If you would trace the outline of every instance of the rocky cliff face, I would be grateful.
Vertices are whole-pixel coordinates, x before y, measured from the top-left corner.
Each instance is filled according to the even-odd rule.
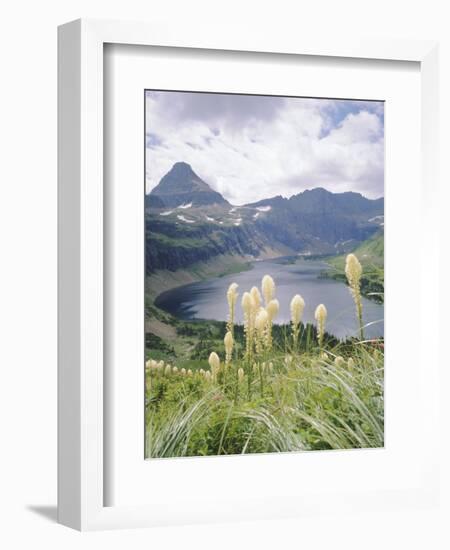
[[[171,271],[187,267],[199,261],[206,261],[218,255],[235,255],[248,258],[256,258],[270,247],[270,243],[256,228],[249,225],[218,228],[211,223],[205,223],[192,227],[186,227],[167,222],[149,219],[146,223],[146,270],[150,273],[158,269],[167,269]]]
[[[333,253],[336,243],[351,241],[361,242],[371,236],[379,227],[379,222],[376,218],[382,216],[384,211],[384,199],[370,200],[357,193],[347,193],[335,194],[320,188],[308,190],[293,196],[289,199],[278,196],[249,205],[254,208],[271,208],[264,216],[259,216],[255,223],[260,231],[298,252],[310,251],[312,253]]]

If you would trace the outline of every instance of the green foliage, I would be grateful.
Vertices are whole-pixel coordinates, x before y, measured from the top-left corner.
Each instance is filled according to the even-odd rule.
[[[145,336],[145,345],[147,350],[152,350],[152,352],[156,351],[160,351],[165,357],[170,356],[175,357],[175,352],[173,347],[166,343],[163,339],[156,335],[148,331]],[[154,353],[151,354],[154,356]]]
[[[190,376],[178,374],[165,375],[161,372],[147,372],[146,456],[151,457],[190,456],[331,449],[379,447],[384,445],[383,356],[381,343],[354,342],[336,345],[325,353],[317,349],[310,353],[294,353],[290,362],[286,362],[286,350],[276,348],[267,359],[273,363],[272,373],[266,366],[261,381],[260,373],[251,373],[243,361],[238,361],[232,365],[214,382],[209,382],[198,372]],[[235,374],[240,366],[246,369],[245,380],[239,382]],[[336,356],[343,357],[335,363]]]
[[[384,233],[381,231],[359,245],[353,252],[359,259],[364,269],[363,275],[361,278],[361,294],[369,298],[378,303],[384,303]],[[327,258],[327,261],[334,270],[323,273],[323,277],[330,278],[343,282],[347,285],[347,279],[344,272],[345,260],[346,255],[342,255]]]

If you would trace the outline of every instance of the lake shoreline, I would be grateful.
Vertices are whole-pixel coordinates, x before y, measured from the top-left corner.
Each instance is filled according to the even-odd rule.
[[[319,303],[325,304],[328,310],[327,329],[339,339],[354,337],[357,331],[354,302],[347,285],[342,281],[336,281],[331,278],[324,278],[320,275],[330,267],[322,260],[286,256],[279,256],[274,258],[252,262],[247,265],[247,269],[231,273],[218,275],[197,281],[191,281],[164,291],[156,296],[154,302],[155,307],[176,319],[189,322],[197,320],[227,321],[228,313],[226,294],[229,285],[233,282],[238,283],[240,295],[255,286],[259,287],[263,276],[268,274],[273,277],[276,287],[276,295],[280,303],[280,311],[275,322],[279,324],[288,324],[290,320],[290,301],[295,294],[301,294],[305,301],[304,318],[306,322],[315,323],[314,312]],[[363,298],[364,321],[368,327],[368,337],[379,337],[383,335],[384,311],[383,305]],[[244,314],[239,306],[236,311],[235,323],[242,323]]]
[[[146,279],[145,283],[146,289],[145,295],[154,303],[157,299],[163,293],[191,283],[200,282],[212,278],[218,278],[226,276],[233,273],[238,273],[252,269],[251,264],[254,260],[243,258],[239,260],[222,256],[220,262],[216,259],[206,262],[202,262],[202,265],[194,265],[186,269],[179,269],[175,271],[163,270],[158,270],[150,275],[146,275]],[[152,286],[159,287],[157,293],[152,292]]]
[[[250,258],[242,256],[229,256],[223,255],[198,264],[194,264],[188,268],[179,269],[175,271],[163,270],[158,270],[150,275],[146,275],[146,296],[151,298],[153,303],[165,292],[193,283],[202,281],[213,278],[221,278],[235,273],[238,274],[246,271],[250,271],[260,262],[293,258],[297,260],[310,259],[306,256],[290,255],[283,254],[279,255],[268,254],[257,258]],[[160,288],[156,294],[151,291],[152,284]]]
[[[260,257],[251,259],[242,257],[233,257],[222,256],[220,260],[226,260],[218,262],[218,258],[205,262],[200,265],[194,265],[190,268],[173,271],[165,270],[158,270],[146,277],[146,296],[150,296],[154,305],[160,296],[164,293],[186,285],[214,278],[221,278],[236,273],[236,274],[252,270],[256,264],[266,261],[290,260],[294,260],[285,263],[292,265],[304,261],[323,261],[332,269],[336,269],[331,265],[324,261],[328,256],[314,255],[284,255]],[[147,291],[153,283],[161,287],[157,294]],[[227,265],[227,269],[223,271],[224,265]],[[325,269],[322,273],[326,273]]]

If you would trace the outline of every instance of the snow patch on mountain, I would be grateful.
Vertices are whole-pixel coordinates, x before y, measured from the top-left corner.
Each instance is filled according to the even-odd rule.
[[[177,215],[177,218],[182,221],[186,223],[195,223],[195,220],[192,220],[182,215]]]
[[[335,249],[336,248],[339,246],[343,246],[351,242],[354,239],[348,239],[350,240],[340,241],[336,242],[334,245]]]

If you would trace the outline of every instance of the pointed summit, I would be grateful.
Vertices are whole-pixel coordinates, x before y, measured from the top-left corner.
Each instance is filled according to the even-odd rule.
[[[168,173],[162,178],[157,186],[150,193],[153,198],[158,197],[168,207],[176,207],[181,205],[190,204],[194,206],[217,204],[228,204],[221,194],[215,191],[193,171],[192,167],[188,163],[182,162],[176,162]]]

